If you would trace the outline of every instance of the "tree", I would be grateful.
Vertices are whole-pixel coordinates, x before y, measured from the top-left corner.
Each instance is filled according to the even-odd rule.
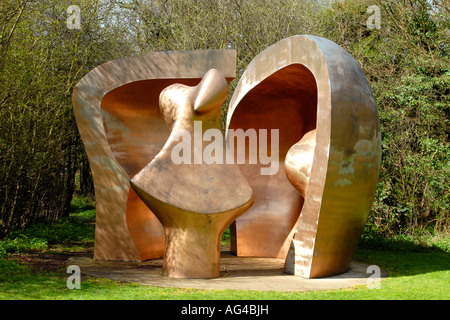
[[[68,1],[16,1],[2,2],[0,9],[1,53],[0,76],[1,89],[0,96],[0,121],[2,128],[0,135],[0,199],[0,233],[5,235],[11,228],[22,227],[40,218],[52,220],[69,213],[71,200],[75,189],[75,176],[81,167],[86,173],[86,159],[73,114],[71,98],[73,87],[82,76],[97,65],[129,52],[125,50],[126,46],[118,39],[122,31],[113,25],[107,28],[104,24],[111,18],[109,14],[113,11],[113,3],[92,0],[80,1],[82,29],[68,29],[66,22],[68,15],[66,10],[72,3]],[[124,50],[119,55],[117,50]]]

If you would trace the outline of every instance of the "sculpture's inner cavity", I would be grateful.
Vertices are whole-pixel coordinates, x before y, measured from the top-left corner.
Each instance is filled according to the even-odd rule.
[[[305,66],[298,64],[292,64],[281,69],[268,77],[245,95],[234,110],[228,129],[256,129],[257,135],[260,129],[279,129],[279,171],[274,175],[260,175],[260,167],[267,166],[262,164],[252,165],[248,161],[240,166],[254,193],[254,204],[248,211],[236,220],[231,226],[232,244],[232,251],[240,256],[253,256],[285,258],[292,238],[292,232],[300,213],[303,202],[303,198],[287,179],[284,169],[284,163],[286,154],[290,148],[302,138],[304,134],[316,128],[317,102],[317,86],[314,76]],[[269,138],[267,150],[271,150]]]
[[[159,95],[162,90],[168,86],[175,83],[180,83],[191,86],[197,85],[201,79],[158,79],[139,81],[124,85],[107,93],[102,100],[101,106],[102,110],[103,123],[106,133],[108,142],[116,159],[129,175],[131,178],[136,174],[157,155],[169,137],[170,131],[162,116],[159,105]]]

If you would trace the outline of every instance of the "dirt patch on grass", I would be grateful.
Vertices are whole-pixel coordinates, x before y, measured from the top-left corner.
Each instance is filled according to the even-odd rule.
[[[27,265],[32,272],[55,272],[66,268],[66,263],[69,258],[74,257],[93,257],[93,249],[88,249],[84,251],[68,252],[61,253],[57,252],[56,253],[50,252],[21,253],[14,253],[10,255],[9,259],[13,260],[21,264]]]

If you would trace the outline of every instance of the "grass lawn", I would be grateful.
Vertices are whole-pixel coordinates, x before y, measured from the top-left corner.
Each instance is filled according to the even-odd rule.
[[[182,300],[186,299],[193,300],[293,300],[399,300],[450,300],[450,240],[448,236],[414,238],[405,236],[391,239],[363,238],[354,259],[376,265],[389,272],[389,277],[381,281],[379,289],[370,289],[364,285],[347,289],[307,292],[263,292],[232,290],[205,290],[151,287],[137,284],[123,283],[106,279],[82,276],[80,290],[71,290],[67,288],[66,281],[69,276],[63,264],[70,255],[92,252],[94,232],[95,210],[87,208],[83,210],[76,210],[70,217],[54,223],[50,228],[44,224],[37,224],[23,231],[13,233],[7,238],[0,241],[0,300],[7,300],[56,300],[76,299],[91,300]]]

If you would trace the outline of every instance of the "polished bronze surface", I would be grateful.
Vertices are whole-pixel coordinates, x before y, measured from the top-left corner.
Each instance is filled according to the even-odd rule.
[[[312,163],[313,163],[315,145],[316,141],[316,130],[315,129],[306,133],[299,142],[293,145],[286,154],[285,163],[285,173],[290,183],[299,191],[303,198],[305,198],[311,172]]]
[[[240,79],[230,103],[227,118],[227,128],[272,128],[280,130],[280,172],[273,176],[261,176],[258,167],[262,165],[245,164],[240,166],[254,192],[254,205],[233,224],[232,249],[240,256],[263,256],[286,257],[285,272],[308,278],[322,277],[345,272],[349,266],[368,215],[376,187],[381,154],[380,129],[376,103],[364,74],[355,60],[343,49],[331,41],[316,36],[295,36],[283,40],[269,47],[254,58]]]
[[[217,134],[213,143],[220,143],[221,150],[214,150],[225,156],[226,146],[224,137],[220,130],[221,124],[221,107],[228,94],[228,83],[219,70],[212,69],[208,71],[202,81],[195,87],[178,84],[174,84],[163,90],[160,96],[160,105],[162,113],[171,133],[165,145],[152,161],[130,180],[134,190],[157,217],[164,227],[166,235],[166,248],[163,267],[163,275],[180,278],[211,278],[218,277],[220,273],[220,240],[225,228],[238,216],[245,212],[252,204],[252,191],[238,167],[233,164],[225,164],[223,158],[213,163],[207,163],[205,159],[201,159],[209,145],[202,140],[207,130],[213,129]],[[185,161],[180,163],[174,160],[174,151],[185,142],[184,138],[189,140],[182,151]]]
[[[199,50],[193,51],[152,53],[111,61],[97,67],[80,80],[73,92],[73,105],[78,127],[88,156],[94,181],[96,201],[96,222],[94,256],[96,259],[137,261],[160,257],[164,254],[165,246],[164,231],[159,221],[130,187],[129,180],[157,155],[166,142],[170,132],[159,109],[159,94],[166,87],[175,83],[196,86],[209,69],[216,68],[224,74],[228,82],[234,78],[236,69],[236,50]]]

